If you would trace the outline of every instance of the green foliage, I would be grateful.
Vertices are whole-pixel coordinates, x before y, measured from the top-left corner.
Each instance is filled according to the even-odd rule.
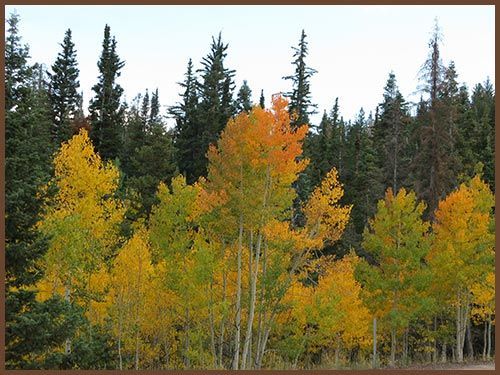
[[[124,62],[120,60],[116,52],[117,43],[115,37],[111,37],[110,28],[107,24],[104,30],[103,48],[98,62],[99,74],[98,82],[92,88],[95,94],[94,98],[91,99],[89,107],[91,126],[91,138],[98,153],[105,159],[114,159],[119,157],[122,145],[123,121],[123,108],[120,102],[123,89],[116,81],[121,74],[120,70],[124,67]]]
[[[73,132],[72,123],[79,115],[79,104],[82,96],[77,92],[80,85],[78,79],[79,71],[77,63],[77,57],[74,43],[72,41],[72,33],[69,28],[65,33],[63,43],[61,44],[62,50],[58,55],[52,67],[52,72],[50,76],[49,94],[53,113],[51,133],[56,145],[68,140],[71,136]]]

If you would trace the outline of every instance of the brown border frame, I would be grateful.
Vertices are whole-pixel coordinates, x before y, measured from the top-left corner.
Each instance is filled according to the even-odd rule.
[[[5,5],[313,5],[475,5],[496,5],[496,0],[412,0],[408,1],[396,0],[272,0],[209,0],[205,1],[195,0],[142,0],[93,0],[81,1],[47,0],[43,1],[23,0],[4,0],[2,4],[0,15],[3,21],[1,26],[2,34],[5,35]],[[124,371],[114,370],[5,370],[5,221],[2,219],[0,226],[0,237],[2,244],[0,258],[0,373],[15,375],[30,374],[58,374],[69,372],[76,374],[119,374],[129,371],[141,374],[214,374],[226,373],[232,370],[128,370]],[[299,374],[324,375],[341,374],[381,374],[385,372],[392,374],[404,373],[409,375],[430,373],[435,374],[495,374],[496,370],[431,370],[379,369],[377,370],[241,370],[248,374],[258,374],[281,375],[291,372]],[[0,130],[0,211],[4,218],[5,208],[5,86],[0,84],[0,113],[1,117]],[[500,157],[496,152],[495,157],[495,183],[498,187],[500,180],[497,167],[499,163]],[[499,32],[495,26],[495,68],[498,68],[498,51],[497,47]],[[500,119],[498,100],[495,99],[495,130]],[[0,59],[3,67],[5,66],[4,39],[0,43],[2,47],[2,53]],[[500,338],[495,324],[495,349],[500,344]],[[498,149],[499,143],[498,131],[495,131],[495,149]],[[500,7],[495,7],[495,20],[500,17]],[[499,237],[496,231],[495,236],[495,247],[498,248],[499,242]],[[500,281],[496,277],[496,290],[499,289]],[[498,206],[500,199],[495,195],[495,205]],[[495,210],[495,220],[498,221],[499,212]],[[499,261],[497,256],[494,264],[498,269]],[[5,72],[3,68],[0,74],[4,81]],[[496,304],[498,307],[498,295],[496,295]],[[495,368],[498,364],[495,358]]]

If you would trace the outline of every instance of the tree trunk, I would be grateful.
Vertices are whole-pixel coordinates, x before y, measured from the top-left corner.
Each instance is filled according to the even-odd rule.
[[[184,329],[185,333],[184,352],[184,362],[185,368],[189,369],[190,367],[189,346],[190,348],[189,327],[189,310],[186,306],[185,311],[185,324]]]
[[[221,319],[221,323],[219,339],[219,347],[218,360],[219,368],[223,368],[223,359],[222,361],[223,353],[224,338],[225,324],[225,316],[223,315]],[[223,274],[223,303],[225,306],[226,298],[226,273],[224,269]]]
[[[377,320],[375,316],[373,319],[373,353],[372,364],[372,368],[377,368]]]
[[[445,363],[447,359],[447,345],[445,341],[442,345],[441,360],[442,363]]]
[[[68,304],[72,301],[69,300],[71,299],[70,297],[71,293],[69,284],[66,284],[65,289],[65,300]],[[71,352],[71,339],[69,338],[67,338],[65,342],[65,355],[69,355]]]
[[[396,348],[396,332],[395,328],[392,328],[391,331],[391,344],[390,361],[390,365],[391,367],[395,367]]]
[[[474,353],[472,340],[471,331],[471,324],[470,319],[467,318],[466,329],[467,343],[469,360],[470,359],[472,360],[474,357]]]
[[[491,357],[492,337],[491,330],[492,332],[492,326],[491,315],[488,319],[488,341],[487,356],[488,361]]]
[[[487,342],[487,323],[485,320],[484,324],[483,337],[483,346],[482,359],[485,360],[486,360]]]
[[[210,337],[211,343],[212,361],[212,365],[215,370],[216,366],[216,363],[217,359],[215,341],[215,327],[213,307],[213,280],[211,280],[210,283],[210,312],[209,316],[210,324]]]
[[[432,355],[433,357],[433,363],[437,363],[438,352],[437,345],[437,318],[435,315],[434,319],[433,332],[434,330],[433,351]]]
[[[234,352],[232,368],[234,370],[238,370],[239,364],[240,338],[241,322],[241,283],[242,285],[241,277],[242,269],[241,271],[242,263],[242,252],[243,230],[243,220],[240,215],[239,235],[238,240],[237,270],[237,287],[236,310],[236,329],[234,343]]]
[[[250,346],[254,316],[256,299],[256,288],[257,282],[261,248],[262,240],[262,233],[259,231],[257,242],[255,258],[255,271],[251,270],[250,274],[251,280],[250,301],[246,334],[245,339],[243,350],[242,360],[242,364],[241,369],[246,369],[246,362]]]

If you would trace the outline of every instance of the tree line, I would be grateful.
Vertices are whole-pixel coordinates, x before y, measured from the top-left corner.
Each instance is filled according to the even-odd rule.
[[[178,102],[162,113],[158,89],[138,94],[130,104],[122,100],[123,89],[118,82],[124,63],[118,56],[118,43],[106,24],[96,80],[87,113],[83,109],[76,49],[68,28],[51,69],[29,64],[29,47],[22,44],[17,13],[9,17],[5,50],[6,166],[6,364],[8,368],[119,369],[222,368],[230,369],[303,368],[406,365],[412,362],[463,361],[466,356],[488,358],[494,353],[494,89],[489,79],[470,90],[459,82],[454,62],[444,65],[440,57],[440,31],[436,24],[420,74],[421,101],[412,106],[399,91],[395,74],[390,72],[380,104],[368,116],[362,108],[354,121],[342,118],[338,97],[316,126],[309,118],[317,109],[311,98],[310,78],[318,72],[307,65],[308,43],[304,30],[292,56],[293,71],[282,78],[291,82],[290,92],[272,96],[272,106],[266,109],[264,91],[256,104],[247,80],[236,92],[235,71],[225,65],[228,48],[220,34],[214,38],[198,70],[189,59]],[[166,116],[176,119],[174,129],[166,129]]]

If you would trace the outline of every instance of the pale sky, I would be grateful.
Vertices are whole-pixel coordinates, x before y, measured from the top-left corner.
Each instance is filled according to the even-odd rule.
[[[108,23],[117,41],[117,53],[125,63],[119,82],[125,90],[125,97],[129,103],[138,93],[158,88],[164,115],[167,107],[178,101],[180,88],[176,83],[183,80],[188,59],[192,58],[196,69],[201,67],[200,61],[209,51],[212,36],[216,36],[221,30],[223,42],[229,43],[226,66],[236,70],[236,93],[245,78],[252,90],[254,102],[258,102],[261,88],[269,105],[271,93],[290,91],[292,82],[283,80],[283,76],[293,73],[291,46],[297,46],[302,28],[306,31],[309,48],[308,65],[318,71],[311,80],[312,102],[318,104],[318,114],[312,117],[312,123],[317,125],[325,108],[329,112],[338,95],[342,115],[347,119],[353,119],[361,106],[369,114],[382,100],[383,87],[391,70],[395,72],[400,90],[407,100],[417,101],[420,95],[416,93],[418,72],[428,53],[428,43],[436,16],[443,34],[441,53],[445,65],[454,59],[460,83],[464,82],[470,88],[488,78],[495,83],[494,58],[494,6],[424,6],[342,6],[336,5],[294,6],[178,6],[168,5],[104,6],[17,5],[5,7],[6,18],[15,9],[21,17],[20,32],[24,43],[29,43],[32,61],[52,65],[57,55],[66,29],[71,28],[76,47],[85,107],[93,93],[91,89],[98,77],[97,61],[101,52],[104,26]]]

